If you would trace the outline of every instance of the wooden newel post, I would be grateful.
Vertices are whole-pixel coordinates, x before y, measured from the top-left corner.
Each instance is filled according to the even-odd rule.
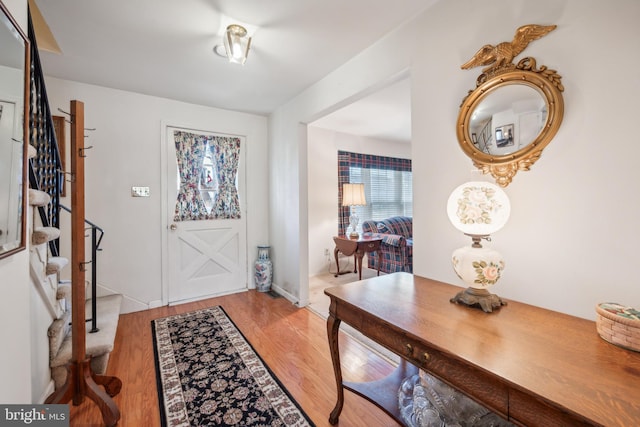
[[[85,308],[86,304],[84,263],[85,255],[84,222],[85,215],[84,196],[84,161],[83,154],[84,146],[83,141],[84,125],[83,102],[71,101],[71,116],[72,120],[71,129],[71,168],[72,172],[71,191],[71,238],[72,252],[71,256],[72,304],[72,363],[82,363],[86,357],[86,313]],[[74,395],[74,406],[81,403],[85,396]],[[78,110],[82,110],[82,114],[78,114]],[[76,402],[76,398],[81,399]]]
[[[46,403],[65,403],[72,399],[73,405],[80,405],[87,396],[99,407],[106,426],[115,426],[120,418],[120,412],[112,397],[119,393],[122,383],[118,377],[94,374],[91,369],[90,358],[86,356],[85,275],[87,262],[85,258],[85,235],[84,231],[85,219],[84,160],[86,156],[84,144],[84,105],[81,101],[73,100],[71,104],[71,230],[72,255],[71,259],[72,277],[72,359],[67,366],[67,376],[65,384],[47,398]]]

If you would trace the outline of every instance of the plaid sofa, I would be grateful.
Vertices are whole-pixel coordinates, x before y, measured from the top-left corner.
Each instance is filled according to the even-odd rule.
[[[385,273],[400,272],[413,272],[412,263],[412,248],[413,244],[412,235],[412,217],[397,216],[378,221],[368,220],[363,222],[362,226],[364,234],[377,235],[383,238],[381,246],[382,260],[380,271]],[[377,269],[378,256],[368,256],[368,267],[372,269]]]

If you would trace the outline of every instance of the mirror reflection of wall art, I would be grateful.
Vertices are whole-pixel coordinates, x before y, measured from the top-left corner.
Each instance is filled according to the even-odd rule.
[[[523,51],[529,43],[542,37],[555,29],[556,25],[544,26],[531,24],[519,27],[512,41],[483,46],[460,68],[467,69],[479,66],[485,66],[476,81],[476,88],[470,91],[464,99],[460,108],[456,130],[459,144],[463,150],[483,173],[490,173],[501,187],[506,187],[518,171],[528,170],[539,158],[544,148],[556,134],[562,121],[564,109],[561,75],[543,65],[538,68],[534,57],[525,57],[516,64],[512,63],[513,59]]]
[[[499,148],[508,147],[514,145],[514,127],[513,123],[508,125],[498,126],[495,131],[496,137],[496,146]]]

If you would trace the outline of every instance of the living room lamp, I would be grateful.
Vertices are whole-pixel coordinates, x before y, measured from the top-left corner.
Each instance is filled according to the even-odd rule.
[[[359,234],[357,228],[359,221],[358,217],[353,206],[366,206],[366,201],[363,183],[344,183],[342,190],[342,206],[350,208],[351,215],[350,216],[350,224],[351,232],[348,236],[352,239],[359,239]]]
[[[236,63],[243,65],[246,61],[251,43],[251,37],[249,37],[246,28],[237,24],[232,24],[227,26],[224,36],[224,44],[227,57],[229,62]]]
[[[463,247],[455,250],[452,255],[453,267],[456,273],[469,287],[452,298],[451,302],[459,303],[474,307],[479,307],[487,313],[506,304],[500,297],[491,293],[487,290],[499,280],[505,264],[503,258],[499,252],[481,245],[481,240],[491,241],[490,235],[503,227],[506,223],[510,214],[510,202],[505,192],[499,186],[486,182],[468,182],[457,187],[448,198],[447,211],[450,220],[454,226],[472,239],[472,245]]]

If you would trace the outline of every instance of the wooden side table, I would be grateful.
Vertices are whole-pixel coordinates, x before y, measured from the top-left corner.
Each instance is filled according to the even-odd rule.
[[[627,427],[640,425],[640,354],[608,343],[597,334],[595,322],[509,300],[508,306],[493,314],[449,302],[450,298],[463,288],[402,272],[398,272],[325,289],[330,301],[327,329],[337,387],[337,401],[328,421],[333,425],[337,423],[345,401],[344,390],[348,390],[376,404],[400,423],[404,422],[397,402],[400,383],[419,368],[430,373],[518,426],[540,427],[561,426]],[[341,321],[403,358],[399,368],[388,377],[369,383],[343,382],[338,339]]]
[[[354,255],[354,273],[359,273],[359,280],[362,280],[362,260],[365,253],[376,252],[378,257],[377,270],[377,275],[379,276],[382,257],[380,249],[382,238],[376,237],[362,236],[357,239],[353,239],[343,236],[336,236],[333,238],[335,243],[334,256],[336,261],[337,271],[335,277],[349,272],[340,272],[339,268],[338,253],[341,252],[345,255],[348,256]]]

